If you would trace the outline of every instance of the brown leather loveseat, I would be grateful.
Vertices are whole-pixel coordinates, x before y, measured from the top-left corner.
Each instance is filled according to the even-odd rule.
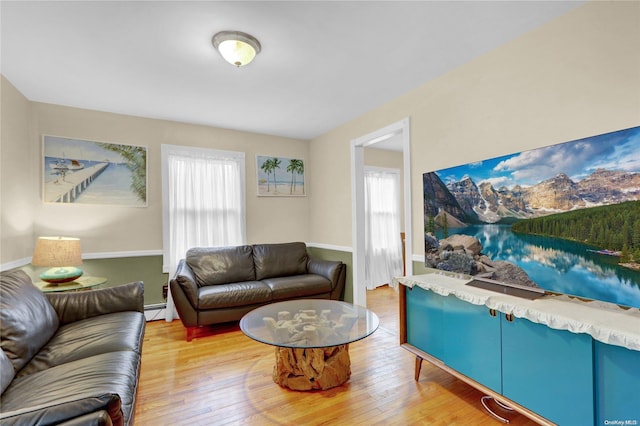
[[[197,329],[201,326],[239,320],[243,315],[257,307],[274,302],[298,298],[321,298],[339,300],[344,290],[346,275],[346,266],[343,262],[315,259],[309,256],[305,244],[301,242],[292,243],[244,245],[240,246],[216,248],[191,248],[186,254],[186,258],[180,261],[175,276],[170,282],[171,293],[180,318],[187,330],[187,340],[191,341]]]
[[[132,425],[138,382],[145,323],[143,311],[143,282],[137,282],[116,287],[71,293],[42,293],[23,270],[2,273],[0,277],[0,425]]]

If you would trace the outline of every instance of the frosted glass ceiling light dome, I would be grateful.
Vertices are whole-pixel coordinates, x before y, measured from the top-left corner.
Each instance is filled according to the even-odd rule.
[[[238,31],[221,31],[214,35],[212,39],[212,44],[220,53],[225,60],[235,66],[240,67],[249,64],[260,51],[261,46],[258,40],[249,34]]]

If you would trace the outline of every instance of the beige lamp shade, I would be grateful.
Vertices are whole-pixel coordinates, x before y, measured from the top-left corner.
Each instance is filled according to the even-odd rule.
[[[72,281],[80,277],[84,271],[80,269],[72,266],[82,264],[80,241],[78,238],[60,237],[39,237],[36,244],[31,263],[35,266],[42,266],[51,268],[40,275],[41,280],[53,283],[60,283]]]

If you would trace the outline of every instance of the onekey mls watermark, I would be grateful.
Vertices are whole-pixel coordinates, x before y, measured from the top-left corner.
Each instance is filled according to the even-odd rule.
[[[636,419],[629,419],[625,420],[604,420],[603,424],[609,426],[637,426],[640,424],[638,420]]]

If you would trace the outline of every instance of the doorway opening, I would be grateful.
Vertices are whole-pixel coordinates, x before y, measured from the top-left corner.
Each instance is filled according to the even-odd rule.
[[[412,275],[412,266],[411,251],[412,243],[411,196],[410,143],[410,121],[408,117],[402,120],[351,141],[352,181],[352,241],[353,251],[352,255],[353,271],[353,303],[366,307],[365,259],[365,240],[366,236],[365,223],[365,187],[364,183],[365,153],[365,148],[392,149],[397,150],[402,153],[403,198],[404,238],[406,254],[404,268],[407,275]]]
[[[391,283],[392,278],[403,274],[402,240],[401,236],[402,224],[401,216],[402,212],[400,190],[400,169],[371,166],[366,164],[373,160],[367,158],[367,154],[372,152],[367,148],[365,154],[365,284],[368,291]],[[387,159],[394,161],[402,160],[402,153],[394,153],[384,150],[374,150],[375,154],[381,154],[382,160]]]

